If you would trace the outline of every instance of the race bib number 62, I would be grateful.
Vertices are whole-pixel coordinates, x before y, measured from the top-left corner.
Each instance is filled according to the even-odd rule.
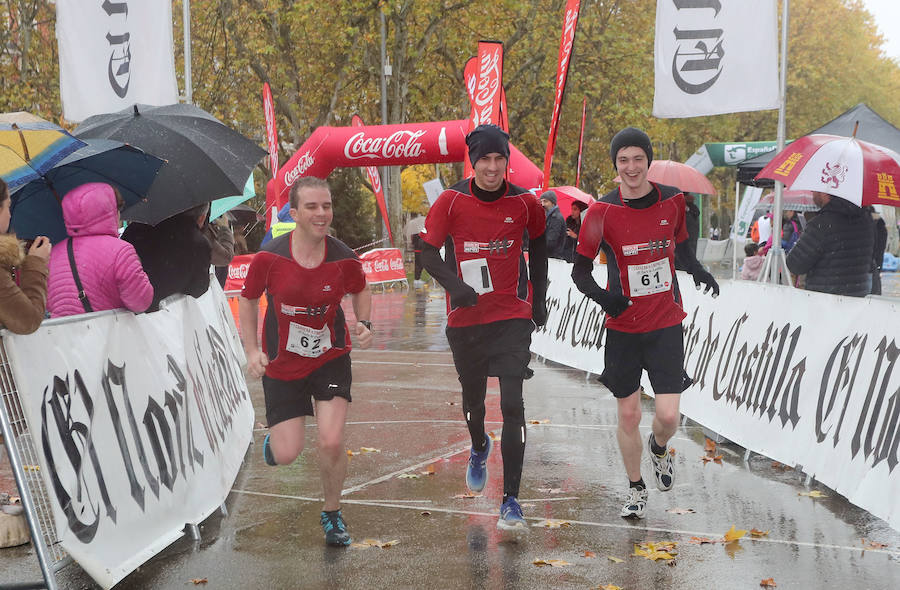
[[[286,350],[304,357],[313,358],[319,357],[331,348],[331,338],[330,331],[327,325],[320,329],[317,329],[294,322],[291,322],[286,346]]]

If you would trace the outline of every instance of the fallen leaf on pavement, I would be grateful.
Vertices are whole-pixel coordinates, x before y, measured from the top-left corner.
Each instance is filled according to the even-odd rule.
[[[426,467],[425,471],[421,472],[421,475],[427,475],[425,476],[435,475],[435,472],[436,473],[434,464],[430,464]]]
[[[634,555],[644,557],[652,561],[665,560],[672,560],[677,553],[675,550],[676,542],[667,542],[651,543],[645,542],[634,545]]]
[[[799,492],[797,496],[807,496],[813,498],[825,498],[828,496],[818,490],[814,490],[809,492]]]
[[[534,425],[545,424],[550,422],[550,420],[548,419],[543,419],[541,420],[530,420],[529,419],[528,424]]]
[[[777,586],[773,578],[767,578],[769,579],[764,579],[760,581],[760,586],[766,588],[773,588]]]
[[[874,541],[868,541],[864,538],[862,538],[861,541],[864,546],[864,549],[884,549],[888,547],[888,544],[881,543]]]
[[[622,588],[618,586],[612,584],[608,584],[606,585],[599,586],[594,589],[595,590],[622,590]]]
[[[420,513],[422,514],[420,515],[425,516],[430,516],[431,514],[431,512],[429,511],[424,511]]]
[[[710,453],[714,453],[716,449],[717,445],[717,443],[712,440],[706,437],[705,442],[705,446],[704,448],[705,452]]]
[[[398,474],[398,479],[417,479],[420,477],[418,474],[408,473],[403,473],[399,475]]]
[[[704,537],[697,537],[695,536],[690,538],[689,542],[693,544],[703,545],[704,544],[713,544],[718,541],[708,538]]]
[[[376,448],[365,447],[361,447],[361,450],[360,448],[361,453],[381,453],[381,450]]]
[[[695,513],[695,510],[691,508],[673,508],[666,511],[666,512],[675,514],[679,515]]]
[[[737,530],[733,524],[732,527],[725,533],[724,538],[725,541],[728,542],[734,541],[741,538],[746,534],[747,530]]]
[[[351,457],[355,455],[357,455],[360,453],[357,453],[349,449],[346,452],[349,457]]]
[[[491,440],[496,442],[501,440],[501,437],[493,432],[493,431],[489,432],[488,431],[488,435],[491,439]]]
[[[564,520],[550,519],[546,519],[539,522],[531,525],[535,527],[552,528],[571,527],[571,522]]]
[[[777,470],[784,471],[792,470],[793,468],[777,461],[773,461],[771,465],[772,468]]]
[[[757,538],[761,537],[768,536],[770,530],[762,531],[755,528],[753,528],[749,531],[751,536]]]
[[[624,561],[623,559],[613,556],[607,556],[608,560],[614,563],[623,563]]]
[[[482,494],[476,494],[471,492],[467,492],[462,494],[457,494],[452,497],[455,499],[471,499],[475,498],[482,497]]]
[[[584,553],[584,557],[589,558],[594,558],[596,557],[596,553],[588,550],[585,550]]]
[[[571,565],[570,563],[563,560],[553,559],[546,560],[544,559],[535,559],[532,563],[539,567],[548,566],[557,567],[561,567]]]
[[[400,540],[394,540],[386,542],[383,542],[377,539],[365,539],[358,543],[352,543],[351,547],[366,549],[371,547],[375,547],[384,549],[389,548],[395,545],[399,544]]]
[[[196,579],[191,579],[191,582],[195,585],[205,584],[209,583],[207,578],[194,578]]]

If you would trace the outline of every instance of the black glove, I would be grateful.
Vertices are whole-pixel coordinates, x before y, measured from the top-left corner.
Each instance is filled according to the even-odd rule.
[[[476,305],[478,300],[478,295],[472,287],[463,283],[461,286],[450,293],[451,308],[468,307]]]
[[[712,290],[712,296],[716,298],[719,294],[719,286],[711,273],[703,269],[699,269],[692,274],[697,289],[699,290],[701,284],[707,285],[703,293],[705,294]]]
[[[541,327],[547,323],[548,313],[546,303],[546,296],[538,296],[536,293],[534,299],[532,306],[532,317],[534,322],[537,327]]]
[[[599,289],[596,295],[595,301],[600,304],[605,313],[610,316],[615,318],[625,311],[631,304],[630,299],[621,294],[616,294],[604,289]]]

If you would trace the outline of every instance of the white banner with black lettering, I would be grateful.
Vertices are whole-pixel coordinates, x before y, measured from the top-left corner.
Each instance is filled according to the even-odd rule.
[[[721,280],[721,295],[716,300],[695,290],[691,277],[679,271],[687,317],[684,321],[685,368],[696,383],[682,394],[682,413],[741,446],[802,470],[900,531],[900,368],[896,367],[900,351],[896,326],[900,325],[900,303],[884,298],[848,298],[747,281]],[[604,315],[598,305],[584,297],[570,281],[571,265],[551,259],[547,325],[533,334],[532,351],[550,360],[597,374],[603,372]],[[606,285],[606,266],[597,266],[594,273],[600,285]],[[645,376],[643,386],[652,391]]]
[[[172,12],[170,0],[57,0],[56,33],[59,47],[60,91],[65,118],[78,122],[96,114],[118,111],[137,103],[159,106],[176,103],[178,98],[174,61]]]
[[[778,108],[777,33],[776,0],[700,0],[689,2],[678,0],[657,0],[655,44],[655,89],[653,115],[662,118],[679,118]]]
[[[125,312],[107,312],[45,322],[35,334],[3,336],[46,486],[61,546],[102,586],[108,588],[181,536],[186,523],[199,524],[224,502],[239,470],[252,435],[254,412],[242,370],[245,360],[223,292],[215,281],[202,298],[178,297],[158,312],[136,315]]]

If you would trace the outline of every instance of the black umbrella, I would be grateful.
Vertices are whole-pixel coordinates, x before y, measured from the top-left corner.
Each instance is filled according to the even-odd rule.
[[[160,172],[149,193],[147,202],[134,205],[123,212],[123,218],[153,225],[197,205],[222,197],[241,193],[253,168],[266,152],[247,138],[224,125],[208,113],[196,106],[185,104],[175,104],[159,107],[137,105],[119,112],[92,116],[84,121],[73,133],[80,138],[105,138],[123,141],[167,160],[167,164]]]
[[[165,161],[119,141],[100,139],[86,139],[86,146],[70,154],[36,179],[10,190],[11,196],[11,224],[19,238],[31,239],[39,235],[47,235],[54,244],[67,237],[61,206],[62,198],[71,190],[85,183],[101,182],[109,184],[117,188],[127,207],[143,202]]]
[[[245,205],[237,205],[225,213],[226,216],[238,226],[244,226],[264,219],[264,216],[260,215],[256,210],[249,206]]]

